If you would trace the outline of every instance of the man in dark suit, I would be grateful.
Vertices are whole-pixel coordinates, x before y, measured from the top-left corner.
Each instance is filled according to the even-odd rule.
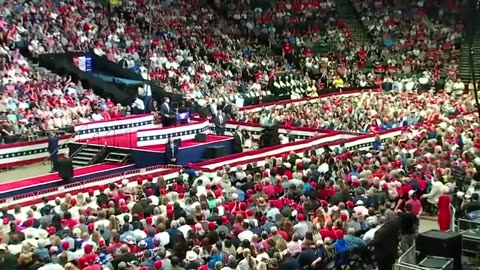
[[[241,129],[237,126],[236,130],[234,134],[234,153],[242,153],[243,151],[243,137]]]
[[[175,145],[172,138],[169,138],[167,143],[166,146],[166,153],[165,151],[166,157],[166,164],[173,164],[173,165],[177,164],[178,158],[177,159],[179,149],[177,145]]]
[[[74,176],[74,171],[73,167],[72,160],[66,157],[62,158],[61,158],[57,160],[58,165],[57,169],[59,173],[59,175],[62,179],[64,183],[64,184],[68,184],[70,181]]]
[[[381,226],[376,232],[374,238],[371,243],[374,248],[373,254],[379,270],[392,270],[395,263],[398,252],[398,245],[400,233],[400,229],[397,221],[390,221]]]
[[[162,124],[163,127],[167,127],[172,125],[172,119],[174,116],[173,110],[172,112],[169,102],[170,104],[170,99],[167,97],[164,98],[164,103],[161,104],[160,108],[160,112]]]
[[[214,120],[215,124],[215,130],[216,134],[222,136],[225,134],[226,116],[223,112],[223,111],[219,109],[217,115],[216,115]]]
[[[53,172],[58,171],[58,150],[59,144],[58,146],[59,141],[58,136],[55,134],[57,133],[51,132],[48,141],[48,151],[50,155],[50,159],[52,167],[51,171]]]

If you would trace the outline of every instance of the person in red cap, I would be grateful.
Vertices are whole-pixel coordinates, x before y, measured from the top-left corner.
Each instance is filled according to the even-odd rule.
[[[222,226],[225,226],[230,229],[230,220],[228,216],[225,215],[221,217],[221,220]]]
[[[296,215],[298,216],[297,217],[298,223],[294,225],[294,232],[297,233],[300,238],[304,238],[309,229],[309,225],[306,221],[306,218],[304,214],[300,213]]]
[[[154,269],[157,270],[161,270],[163,266],[163,264],[161,260],[158,260],[154,262]]]
[[[94,250],[93,245],[89,244],[88,244],[84,246],[84,255],[78,259],[77,264],[80,269],[83,269],[90,265],[91,265],[95,264],[97,260],[97,256],[94,252]]]
[[[214,231],[216,228],[217,227],[215,223],[213,222],[209,222],[207,226],[209,231]]]
[[[336,240],[333,244],[334,249],[335,247],[335,252],[338,254],[345,253],[343,252],[348,252],[348,246],[345,240],[344,239],[344,231],[342,230],[335,230],[335,234]],[[345,263],[344,258],[340,257],[341,258],[337,258],[336,263],[338,265],[342,265]]]
[[[108,247],[108,250],[110,254],[114,254],[114,253],[118,254],[117,250],[122,246],[122,244],[120,240],[120,235],[118,234],[114,234],[112,238],[112,240]]]

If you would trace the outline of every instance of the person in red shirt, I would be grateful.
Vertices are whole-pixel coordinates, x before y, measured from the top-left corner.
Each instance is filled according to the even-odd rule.
[[[110,115],[111,119],[117,119],[122,117],[120,110],[116,107],[114,108],[113,108]]]
[[[116,235],[114,235],[111,243],[109,244],[108,249],[108,250],[110,254],[114,254],[118,253],[119,250],[122,245],[120,241],[120,237],[117,233]]]
[[[83,269],[91,265],[93,265],[95,264],[97,259],[97,255],[94,253],[93,252],[93,247],[91,244],[87,244],[84,248],[84,255],[78,259],[77,264],[79,268],[79,269]]]
[[[412,208],[411,207],[411,212],[417,216],[418,218],[423,211],[423,208],[421,204],[420,200],[418,200],[416,193],[414,190],[410,190],[408,193],[410,199],[408,200],[407,200],[406,204],[410,204]]]

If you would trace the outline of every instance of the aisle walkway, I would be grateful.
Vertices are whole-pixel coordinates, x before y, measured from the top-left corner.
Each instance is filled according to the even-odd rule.
[[[49,173],[51,169],[49,161],[45,165],[38,163],[21,167],[18,167],[13,169],[0,172],[0,183],[3,183],[15,181],[27,178],[36,177],[34,176],[44,175]]]

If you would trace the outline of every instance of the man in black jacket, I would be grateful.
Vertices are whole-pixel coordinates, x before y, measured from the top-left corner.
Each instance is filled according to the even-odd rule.
[[[419,224],[419,220],[417,216],[412,212],[412,204],[408,203],[405,206],[405,213],[401,213],[399,216],[400,229],[401,237],[401,247],[404,252],[408,250],[413,244],[415,237],[417,233]]]
[[[237,126],[237,127],[234,134],[234,153],[242,153],[243,151],[243,138],[241,129]]]
[[[374,238],[371,242],[374,248],[374,257],[376,261],[378,266],[378,270],[392,270],[397,257],[398,252],[399,232],[399,226],[396,220],[387,223],[380,227],[375,234]]]

